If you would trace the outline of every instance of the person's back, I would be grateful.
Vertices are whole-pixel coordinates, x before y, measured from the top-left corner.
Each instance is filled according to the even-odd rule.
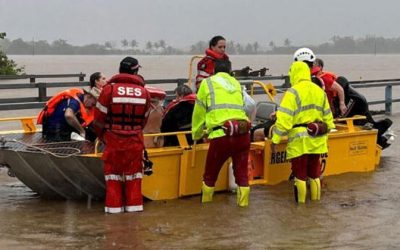
[[[328,151],[327,142],[327,132],[334,127],[333,118],[326,95],[322,89],[311,81],[311,76],[309,66],[305,63],[301,61],[295,61],[291,66],[289,74],[292,87],[286,91],[276,114],[277,118],[271,141],[272,150],[275,154],[276,144],[280,143],[283,136],[288,136],[288,141],[286,151],[286,158],[291,160],[292,169],[294,177],[295,199],[297,203],[305,203],[307,188],[306,180],[310,179],[311,200],[319,200],[321,192],[320,179],[320,165],[319,161],[320,155]]]
[[[44,124],[43,129],[43,135],[47,138],[45,139],[60,141],[65,141],[70,140],[70,136],[71,132],[78,132],[73,129],[68,123],[65,118],[65,112],[67,108],[72,109],[75,114],[79,113],[80,105],[78,101],[73,98],[69,98],[61,101],[56,107],[53,113],[46,118],[45,126]],[[80,95],[81,102],[84,96]]]
[[[140,66],[136,58],[126,57],[120,63],[120,73],[112,77],[103,89],[98,100],[95,111],[95,119],[94,124],[96,132],[101,140],[105,143],[105,147],[102,157],[104,164],[104,172],[106,183],[106,189],[105,212],[109,213],[132,212],[143,211],[143,198],[141,192],[141,183],[143,175],[143,168],[142,164],[144,147],[142,130],[146,123],[150,104],[150,95],[144,87],[144,79],[137,74]]]
[[[230,61],[216,61],[215,70],[216,74],[202,81],[197,96],[192,118],[192,135],[194,140],[200,140],[204,135],[204,125],[207,129],[207,137],[210,141],[209,149],[207,155],[205,171],[203,176],[202,193],[202,202],[211,202],[213,197],[215,184],[220,170],[227,159],[231,157],[237,188],[237,202],[238,206],[244,207],[248,206],[250,189],[248,181],[247,164],[250,145],[250,122],[244,110],[244,101],[240,84],[236,79],[230,76],[231,68]]]

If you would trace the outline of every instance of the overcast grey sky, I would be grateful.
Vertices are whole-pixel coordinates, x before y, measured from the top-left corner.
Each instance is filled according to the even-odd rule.
[[[214,35],[221,34],[227,39],[242,43],[258,41],[265,46],[272,40],[279,46],[288,37],[295,45],[316,44],[328,41],[333,35],[361,37],[372,35],[388,37],[400,37],[400,27],[400,0],[333,0],[329,1],[317,0],[205,0],[19,0],[0,0],[0,31],[5,31],[9,39],[23,38],[25,40],[49,40],[64,39],[73,44],[80,45],[91,43],[102,43],[106,41],[119,41],[124,38],[129,40],[136,39],[143,48],[145,41],[155,41],[163,39],[170,45],[177,47],[188,46],[200,40],[207,41]]]

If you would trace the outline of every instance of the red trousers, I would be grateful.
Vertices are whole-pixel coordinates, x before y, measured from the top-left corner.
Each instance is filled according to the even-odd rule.
[[[205,170],[203,177],[204,182],[207,186],[214,187],[219,173],[225,161],[230,157],[232,158],[233,167],[235,179],[238,186],[249,186],[248,179],[248,158],[250,146],[250,134],[245,134],[243,135],[231,136],[227,136],[216,138],[211,140],[207,156]]]
[[[320,159],[320,154],[305,154],[298,157],[294,158],[291,159],[292,170],[294,175],[296,178],[301,180],[306,181],[308,176],[309,177],[315,179],[320,177],[321,173],[321,167],[319,159]]]
[[[131,212],[143,210],[143,200],[141,190],[142,173],[143,145],[143,139],[142,135],[138,135],[126,137],[122,137],[111,133],[106,133],[104,137],[106,145],[102,158],[104,162],[104,172],[106,184],[106,189],[105,212],[116,213],[124,211]]]

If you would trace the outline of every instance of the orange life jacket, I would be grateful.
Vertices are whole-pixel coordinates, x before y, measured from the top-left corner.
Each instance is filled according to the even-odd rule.
[[[49,116],[51,116],[54,112],[57,106],[62,100],[66,99],[73,98],[79,102],[80,106],[81,117],[83,121],[81,125],[84,127],[88,126],[93,120],[94,118],[94,109],[87,110],[83,103],[79,98],[78,95],[80,94],[84,94],[84,93],[83,89],[77,88],[73,88],[71,89],[65,90],[57,94],[47,101],[45,106],[41,112],[39,114],[37,118],[37,124],[43,124],[44,119]]]

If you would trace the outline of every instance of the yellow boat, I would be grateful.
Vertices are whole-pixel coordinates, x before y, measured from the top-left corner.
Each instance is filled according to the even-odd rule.
[[[101,146],[87,141],[52,143],[47,143],[43,141],[41,133],[36,127],[34,122],[37,117],[20,117],[0,119],[1,122],[12,121],[21,121],[23,130],[0,132],[0,163],[8,167],[11,173],[33,190],[45,198],[62,197],[68,199],[78,199],[87,198],[102,199],[104,195],[104,179],[102,170],[101,151]],[[172,147],[152,148],[148,149],[149,158],[153,161],[153,175],[143,177],[142,194],[152,200],[174,199],[200,193],[202,177],[209,143],[189,145],[185,135],[189,132],[182,132],[145,135],[146,136],[156,136],[177,135],[180,146]],[[377,143],[377,130],[354,126],[353,121],[365,117],[355,117],[337,120],[336,130],[329,133],[329,153],[321,156],[325,176],[353,172],[366,172],[375,170],[379,164],[381,155],[381,148]],[[285,157],[286,140],[281,141],[275,154],[270,151],[270,142],[267,138],[264,142],[252,142],[249,160],[249,176],[251,185],[273,185],[287,180],[291,173],[290,164]],[[216,186],[216,190],[229,190],[229,159],[221,170]],[[253,85],[260,85],[270,97],[274,92],[271,86],[256,81]]]

